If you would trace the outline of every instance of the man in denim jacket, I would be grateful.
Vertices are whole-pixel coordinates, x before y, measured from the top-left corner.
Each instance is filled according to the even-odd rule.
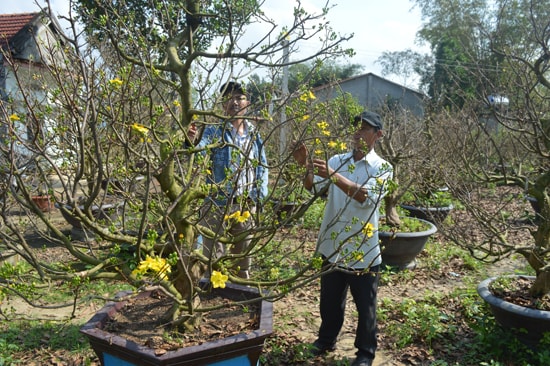
[[[211,164],[207,182],[214,187],[201,210],[201,224],[209,228],[219,237],[229,235],[236,237],[252,228],[257,205],[268,193],[268,169],[264,145],[255,126],[249,121],[243,118],[247,112],[250,102],[243,88],[239,83],[229,82],[221,87],[220,91],[222,95],[224,112],[229,117],[218,124],[206,126],[197,147],[206,149]],[[246,253],[250,242],[248,235],[242,241],[230,243],[230,254],[235,256],[237,263],[234,267],[239,277],[249,278],[250,258]],[[204,237],[203,253],[212,261],[226,254],[226,245],[214,239]],[[193,128],[190,132],[190,138],[194,137],[196,132]],[[210,264],[206,276],[211,273]]]

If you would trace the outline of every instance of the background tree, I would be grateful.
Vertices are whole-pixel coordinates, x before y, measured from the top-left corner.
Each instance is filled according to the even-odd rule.
[[[295,91],[299,89],[301,85],[306,84],[313,88],[325,85],[335,81],[342,80],[358,75],[362,70],[364,66],[357,64],[339,64],[338,62],[331,60],[327,60],[323,61],[317,61],[295,64],[289,67],[289,91]]]
[[[469,29],[466,34],[477,35],[478,42],[464,43],[456,35],[454,43],[460,54],[484,56],[468,67],[447,68],[448,80],[476,80],[476,82],[453,89],[453,96],[442,101],[433,120],[439,120],[436,134],[449,143],[447,149],[453,152],[452,164],[446,170],[446,183],[464,206],[467,214],[445,230],[448,238],[469,249],[475,257],[485,260],[496,260],[515,253],[521,254],[536,273],[536,280],[531,289],[531,295],[542,296],[550,291],[549,280],[550,210],[548,196],[550,183],[547,118],[549,88],[548,75],[548,44],[550,29],[547,21],[549,14],[548,8],[536,1],[498,1],[494,7],[484,3],[464,4],[460,11],[469,14],[484,14],[473,18],[476,22],[463,22]],[[535,222],[526,221],[523,212],[507,212],[510,200],[523,199],[523,192],[535,198],[542,209]],[[509,238],[514,231],[530,230],[533,240],[528,242],[515,242]],[[432,13],[436,22],[448,20],[452,8],[442,7]],[[491,206],[479,206],[478,195],[488,195],[494,200]],[[469,235],[474,224],[481,234],[475,237]],[[493,194],[488,187],[500,187],[500,194]],[[476,44],[478,49],[467,47]],[[443,9],[450,11],[444,15]]]
[[[389,75],[394,75],[400,77],[402,84],[411,88],[418,87],[419,90],[427,93],[428,87],[434,71],[434,61],[431,55],[421,54],[410,49],[402,51],[384,51],[380,57],[375,61],[382,66],[381,74],[384,76]],[[418,86],[412,84],[418,81]]]

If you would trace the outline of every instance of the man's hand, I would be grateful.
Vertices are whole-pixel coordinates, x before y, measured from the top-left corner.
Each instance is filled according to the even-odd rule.
[[[333,170],[329,168],[327,163],[325,160],[321,159],[313,159],[313,168],[314,174],[323,178],[327,178],[333,174]]]
[[[196,123],[191,123],[187,132],[188,137],[191,142],[194,142],[197,134],[197,128],[195,124]]]
[[[295,142],[291,145],[292,153],[292,154],[297,163],[302,166],[306,166],[308,157],[308,152],[307,148],[303,142]]]

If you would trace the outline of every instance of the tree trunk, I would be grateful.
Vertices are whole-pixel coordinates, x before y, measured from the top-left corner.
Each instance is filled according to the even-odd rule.
[[[386,223],[393,227],[399,227],[401,223],[397,209],[397,205],[398,201],[395,195],[391,194],[387,194],[384,198],[385,207]]]

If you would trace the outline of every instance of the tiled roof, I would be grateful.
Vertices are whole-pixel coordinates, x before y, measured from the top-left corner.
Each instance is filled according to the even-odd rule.
[[[40,13],[21,13],[19,14],[0,14],[0,47],[4,47],[12,37],[16,34],[26,25],[30,23],[32,19]]]

